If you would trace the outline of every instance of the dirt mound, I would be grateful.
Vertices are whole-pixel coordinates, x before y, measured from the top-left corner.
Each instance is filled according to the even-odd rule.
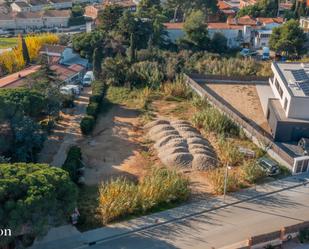
[[[188,153],[173,153],[175,154],[170,154],[164,157],[162,157],[161,161],[166,165],[175,167],[184,168],[191,168],[192,166],[193,157],[192,154]]]
[[[188,168],[192,167],[197,170],[206,170],[216,166],[217,161],[215,152],[210,144],[200,133],[197,129],[193,128],[189,122],[181,120],[173,121],[170,122],[166,120],[157,120],[144,127],[151,127],[148,133],[149,137],[155,142],[154,148],[158,151],[158,156],[164,165],[182,168]]]
[[[181,136],[179,135],[168,135],[170,136],[166,136],[161,139],[157,142],[156,142],[154,146],[157,150],[158,149],[163,146],[167,144],[172,140],[172,141],[176,141],[183,140]]]
[[[216,158],[209,156],[211,155],[199,154],[195,154],[192,163],[192,168],[196,169],[197,170],[207,170],[215,167],[217,163],[217,162]]]
[[[170,123],[170,121],[163,119],[159,119],[155,120],[151,122],[150,122],[144,126],[144,129],[150,129],[158,125],[169,125]]]
[[[155,135],[161,132],[170,131],[176,131],[175,128],[170,125],[166,124],[163,124],[155,126],[149,130],[148,134],[151,139],[154,140]]]

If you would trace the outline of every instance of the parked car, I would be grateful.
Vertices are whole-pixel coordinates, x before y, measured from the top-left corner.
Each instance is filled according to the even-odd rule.
[[[309,138],[301,138],[298,143],[298,146],[303,150],[303,154],[306,155],[308,155],[309,153]]]
[[[60,93],[64,94],[65,95],[79,95],[80,93],[80,89],[78,85],[67,85],[60,88]]]
[[[268,158],[264,157],[261,158],[257,160],[258,164],[267,175],[268,176],[274,176],[279,174],[280,173],[280,169],[278,163]]]
[[[90,71],[86,72],[85,76],[84,74],[83,80],[82,82],[83,86],[90,86],[93,81],[95,80],[94,76],[93,71]]]
[[[243,48],[240,52],[240,56],[241,55],[245,57],[254,56],[258,53],[255,51],[251,50],[247,48]]]
[[[270,51],[269,47],[263,47],[262,58],[262,60],[269,60],[270,58]]]

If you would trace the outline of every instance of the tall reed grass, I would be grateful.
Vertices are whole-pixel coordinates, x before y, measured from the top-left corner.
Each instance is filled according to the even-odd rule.
[[[149,175],[148,175],[137,184],[124,178],[118,178],[102,184],[99,189],[99,210],[103,224],[105,224],[130,214],[141,214],[146,212],[153,208],[155,208],[165,204],[186,201],[190,193],[188,179],[175,171],[168,170],[168,169],[161,168],[159,169],[153,169]]]

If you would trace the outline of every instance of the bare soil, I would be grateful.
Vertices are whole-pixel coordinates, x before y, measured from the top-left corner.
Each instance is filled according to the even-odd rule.
[[[134,179],[142,176],[146,167],[143,156],[141,154],[144,150],[148,150],[142,145],[143,132],[140,124],[139,123],[139,111],[120,105],[114,105],[107,113],[100,116],[92,136],[83,140],[79,145],[82,149],[83,159],[84,163],[87,165],[85,173],[85,183],[88,185],[96,185],[102,181],[107,180],[113,177],[122,176],[130,177]]]
[[[240,112],[250,120],[251,120],[264,129],[265,131],[270,132],[270,128],[267,121],[266,117],[264,115],[262,108],[256,88],[254,85],[236,84],[207,84],[207,86],[226,101],[237,110]]]

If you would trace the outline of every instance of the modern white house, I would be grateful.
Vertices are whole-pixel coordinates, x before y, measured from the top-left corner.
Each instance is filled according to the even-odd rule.
[[[269,43],[270,37],[272,33],[272,30],[266,29],[263,29],[255,31],[255,35],[253,43],[254,48],[259,49],[263,47],[269,47]]]

